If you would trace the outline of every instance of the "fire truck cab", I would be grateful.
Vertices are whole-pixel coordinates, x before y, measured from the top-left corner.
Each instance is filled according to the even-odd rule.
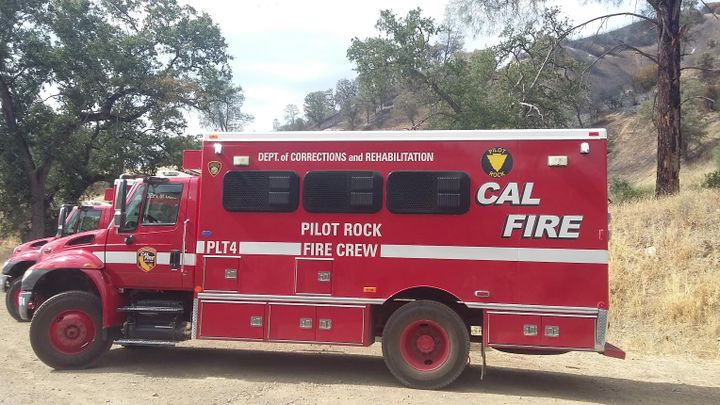
[[[18,304],[21,287],[21,280],[26,270],[31,266],[36,263],[44,246],[58,239],[89,230],[107,227],[112,219],[112,210],[110,204],[85,204],[77,206],[65,204],[59,209],[57,233],[52,237],[42,238],[26,242],[15,247],[11,255],[3,264],[0,279],[0,287],[6,294],[6,307],[10,315],[18,321],[22,321],[19,313]],[[111,197],[113,189],[109,189]]]
[[[605,129],[545,130],[226,134],[206,134],[201,150],[185,152],[184,168],[200,174],[192,177],[148,178],[137,181],[126,196],[124,187],[119,187],[113,228],[93,232],[84,244],[48,253],[23,277],[20,314],[42,287],[44,280],[61,277],[75,280],[37,309],[31,325],[31,345],[40,359],[55,369],[89,366],[114,342],[124,345],[172,345],[187,339],[280,342],[367,346],[382,336],[383,356],[390,371],[401,383],[414,388],[442,388],[455,380],[466,366],[471,340],[502,351],[536,354],[585,351],[623,358],[625,353],[605,341],[608,313],[608,231]]]

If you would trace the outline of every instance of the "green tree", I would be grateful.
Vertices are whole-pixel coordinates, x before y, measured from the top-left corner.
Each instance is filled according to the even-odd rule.
[[[389,10],[383,10],[376,26],[381,36],[362,40],[354,38],[347,53],[349,60],[355,62],[359,80],[370,90],[381,89],[386,94],[389,87],[405,84],[413,85],[420,83],[427,87],[450,108],[456,113],[461,113],[461,108],[441,85],[442,71],[435,69],[437,57],[443,57],[433,45],[433,40],[444,31],[445,27],[437,26],[432,18],[422,17],[422,12],[419,8],[410,11],[405,18],[398,17]],[[447,55],[453,54],[457,49],[449,49]],[[383,101],[381,97],[380,106],[382,107]],[[452,46],[458,46],[453,41]]]
[[[681,63],[683,39],[688,32],[688,24],[694,24],[693,18],[686,19],[683,15],[683,4],[693,6],[696,2],[688,0],[646,0],[650,13],[647,15],[630,12],[622,12],[599,16],[570,28],[562,36],[567,36],[590,23],[618,16],[630,16],[650,23],[657,32],[657,51],[650,54],[624,43],[619,43],[610,51],[630,50],[649,59],[658,66],[657,95],[657,156],[656,195],[676,194],[679,190],[680,159],[682,150],[681,108]],[[478,31],[494,27],[499,23],[517,22],[529,14],[536,14],[545,7],[546,0],[452,0],[450,7],[461,20]],[[601,2],[620,4],[627,3],[629,7],[636,7],[636,2],[622,1],[597,0]]]
[[[241,131],[245,125],[253,120],[252,116],[242,112],[242,107],[245,100],[242,87],[233,85],[231,72],[221,72],[218,74],[211,70],[211,74],[203,78],[203,92],[202,97],[198,104],[198,108],[201,113],[201,123],[208,129],[215,131]]]
[[[334,105],[333,93],[331,89],[312,92],[306,95],[303,106],[305,116],[311,124],[318,126],[320,125],[335,112]]]
[[[335,92],[334,98],[336,105],[339,109],[343,117],[347,120],[350,130],[354,130],[356,126],[360,108],[358,104],[358,88],[356,80],[342,79],[337,82]]]
[[[577,111],[578,124],[582,125],[581,108],[588,91],[588,86],[581,78],[581,73],[585,67],[567,54],[562,44],[564,34],[570,28],[569,21],[560,17],[559,8],[544,9],[534,18],[519,28],[510,25],[501,34],[501,43],[495,47],[496,58],[501,61],[506,61],[506,65],[499,70],[503,78],[499,83],[502,94],[506,94],[510,99],[510,107],[518,119],[517,126],[525,128],[540,128],[567,127],[570,123],[569,111]]]
[[[286,124],[287,125],[294,125],[297,119],[300,118],[299,114],[299,109],[297,105],[293,104],[287,104],[284,110],[284,116]]]
[[[305,120],[301,117],[298,106],[294,104],[287,104],[284,110],[284,114],[285,124],[279,126],[277,130],[284,131],[300,131],[305,130],[306,126]]]
[[[35,1],[0,1],[0,101],[2,109],[0,124],[0,156],[4,170],[0,177],[2,192],[1,220],[7,225],[31,224],[26,237],[39,237],[45,233],[48,208],[58,198],[78,198],[84,189],[95,181],[113,179],[124,169],[145,171],[178,161],[178,150],[195,140],[187,137],[174,138],[185,130],[182,109],[199,107],[202,101],[211,99],[204,89],[209,79],[229,73],[227,47],[218,27],[207,14],[197,12],[189,6],[179,6],[175,0],[135,0],[131,1],[67,0]]]
[[[411,92],[414,101],[427,107],[427,117],[418,119],[434,128],[459,129],[545,126],[566,126],[574,102],[581,100],[585,90],[572,76],[572,69],[576,68],[557,45],[558,37],[556,33],[564,22],[557,19],[557,12],[544,14],[522,29],[504,31],[502,44],[494,49],[468,54],[462,51],[462,37],[449,27],[435,24],[434,20],[423,16],[419,8],[400,18],[385,9],[376,23],[380,36],[364,40],[354,39],[347,55],[356,65],[361,91],[379,82],[389,82],[400,92]],[[407,107],[407,100],[401,99],[400,105]]]

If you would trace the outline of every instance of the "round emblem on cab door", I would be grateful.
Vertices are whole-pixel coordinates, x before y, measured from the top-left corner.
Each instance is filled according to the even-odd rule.
[[[148,272],[152,270],[156,266],[157,262],[157,253],[156,249],[149,247],[143,247],[137,251],[137,266],[144,272]]]

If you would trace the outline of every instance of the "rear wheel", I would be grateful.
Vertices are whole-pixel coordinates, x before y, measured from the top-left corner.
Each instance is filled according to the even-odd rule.
[[[92,294],[81,291],[70,291],[53,296],[42,304],[34,314],[30,327],[30,339],[32,348],[40,360],[49,366],[58,369],[76,369],[90,366],[111,347],[112,341],[103,339],[101,305],[99,298]]]
[[[386,324],[383,332],[382,345],[384,360],[389,370],[401,383],[412,388],[429,389],[438,389],[448,385],[457,379],[466,366],[469,353],[469,339],[467,327],[457,313],[445,305],[432,301],[421,300],[406,304],[392,314]]]
[[[6,294],[6,306],[9,313],[16,321],[24,322],[20,316],[19,311],[19,299],[21,290],[22,280],[18,278],[12,281]]]

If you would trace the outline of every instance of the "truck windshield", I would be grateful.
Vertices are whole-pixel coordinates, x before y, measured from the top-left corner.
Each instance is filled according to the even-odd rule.
[[[135,230],[138,223],[141,205],[143,199],[146,186],[143,182],[136,187],[134,192],[127,203],[125,225],[122,230],[127,231]]]
[[[92,209],[85,209],[81,210],[78,216],[77,233],[81,232],[97,229],[99,225],[101,211],[97,209]]]

